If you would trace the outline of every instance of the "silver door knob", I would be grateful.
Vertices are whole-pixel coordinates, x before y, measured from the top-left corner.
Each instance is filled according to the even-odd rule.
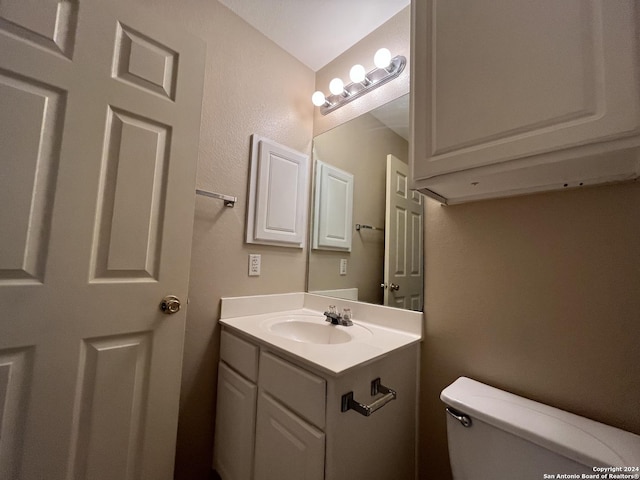
[[[392,291],[397,291],[401,288],[400,287],[398,284],[392,283],[389,285],[389,289]]]
[[[385,289],[389,286],[385,283],[381,283],[380,286],[381,288],[385,288]]]
[[[178,312],[181,307],[181,303],[178,297],[172,295],[168,295],[162,299],[160,305],[160,309],[163,313],[168,314],[173,314]]]

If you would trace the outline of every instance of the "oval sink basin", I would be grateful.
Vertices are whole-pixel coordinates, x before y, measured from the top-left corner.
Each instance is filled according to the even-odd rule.
[[[302,343],[331,345],[332,344],[343,344],[372,334],[369,330],[356,324],[348,327],[333,325],[325,321],[323,317],[308,315],[294,315],[290,316],[276,317],[268,320],[263,325],[270,333],[287,339]]]
[[[337,344],[349,342],[353,339],[345,330],[339,329],[329,323],[319,324],[296,320],[274,323],[269,329],[273,334],[303,343],[326,344]]]

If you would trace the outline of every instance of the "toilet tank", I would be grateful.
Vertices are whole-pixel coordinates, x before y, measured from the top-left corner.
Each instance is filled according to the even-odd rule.
[[[447,415],[447,429],[450,461],[454,480],[498,480],[589,479],[640,479],[640,436],[500,390],[462,376],[441,392],[441,400],[453,411]],[[471,425],[465,428],[466,419],[470,419]]]

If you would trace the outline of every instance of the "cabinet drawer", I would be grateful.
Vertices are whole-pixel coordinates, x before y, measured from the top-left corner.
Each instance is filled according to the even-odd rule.
[[[259,350],[258,346],[252,344],[240,338],[225,330],[222,330],[221,337],[220,358],[238,372],[253,382],[257,382],[258,376],[258,356]]]
[[[291,364],[269,353],[261,352],[260,362],[259,386],[301,416],[320,428],[324,428],[325,422],[326,388],[326,383],[323,379]]]

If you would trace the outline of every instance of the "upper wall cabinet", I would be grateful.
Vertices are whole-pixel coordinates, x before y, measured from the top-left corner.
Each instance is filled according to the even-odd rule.
[[[253,134],[252,146],[251,172],[247,223],[247,243],[255,243],[300,248],[304,246],[306,239],[309,156],[259,136]]]
[[[640,174],[638,151],[640,144],[640,82],[638,74],[638,7],[634,0],[412,0],[412,175],[414,188],[447,203],[453,203],[635,178]]]

